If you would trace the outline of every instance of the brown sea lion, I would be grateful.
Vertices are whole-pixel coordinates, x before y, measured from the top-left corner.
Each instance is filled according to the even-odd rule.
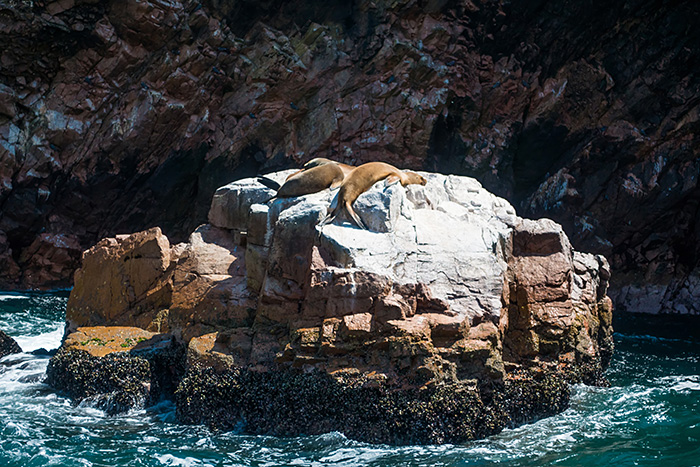
[[[295,172],[287,177],[287,180],[292,177],[306,170],[323,165],[330,164],[330,163],[338,165],[343,172],[344,176],[346,176],[356,168],[353,166],[334,161],[324,158],[315,158],[306,162],[299,171]]]
[[[334,164],[324,164],[298,172],[289,177],[276,193],[275,198],[283,198],[300,196],[318,192],[328,188],[337,188],[342,182],[344,178],[343,172],[339,166]]]
[[[386,179],[389,184],[399,182],[404,186],[411,184],[415,184],[426,185],[427,181],[424,177],[416,173],[407,171],[402,171],[389,164],[381,162],[371,162],[362,165],[354,169],[344,180],[341,185],[338,193],[329,208],[330,213],[326,217],[320,224],[322,226],[333,221],[343,208],[350,216],[360,228],[366,229],[360,218],[351,206],[359,196],[373,186],[376,182]]]

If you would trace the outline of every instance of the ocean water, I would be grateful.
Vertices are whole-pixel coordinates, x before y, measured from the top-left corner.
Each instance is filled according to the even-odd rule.
[[[0,328],[15,338],[26,353],[6,357],[0,360],[0,466],[383,466],[481,466],[492,465],[517,466],[700,466],[700,340],[685,326],[658,333],[663,328],[638,317],[620,325],[621,331],[615,334],[617,350],[608,373],[612,386],[608,388],[575,387],[570,408],[562,414],[501,433],[490,438],[460,445],[395,447],[354,442],[337,433],[309,437],[281,438],[212,432],[203,427],[177,425],[173,405],[165,402],[153,408],[111,417],[89,406],[74,406],[65,398],[52,392],[42,381],[48,358],[40,349],[55,349],[61,341],[66,296],[58,294],[38,294],[26,295],[0,293]]]

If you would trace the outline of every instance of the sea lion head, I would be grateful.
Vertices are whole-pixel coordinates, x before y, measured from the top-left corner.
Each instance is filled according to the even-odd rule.
[[[427,184],[427,179],[421,175],[414,172],[408,171],[404,172],[405,178],[405,183],[403,183],[404,186],[410,184],[418,184],[424,186]]]
[[[331,163],[335,162],[325,158],[315,158],[308,161],[302,166],[304,170]]]

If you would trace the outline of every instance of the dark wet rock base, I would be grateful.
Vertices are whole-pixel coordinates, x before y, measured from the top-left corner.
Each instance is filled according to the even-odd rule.
[[[61,348],[50,360],[46,374],[46,383],[56,390],[68,396],[76,404],[83,403],[105,411],[108,415],[115,415],[133,409],[146,407],[171,396],[184,368],[184,352],[181,347],[174,345],[157,352],[145,352],[138,355],[127,352],[111,353],[103,357],[96,357],[83,350]]]
[[[110,415],[147,407],[165,399],[173,399],[176,405],[178,422],[185,424],[203,424],[217,431],[282,436],[305,436],[336,431],[358,441],[396,445],[459,443],[496,434],[505,428],[511,428],[560,413],[569,407],[572,383],[608,385],[599,361],[521,368],[507,372],[503,381],[463,381],[455,383],[436,383],[410,387],[391,384],[367,374],[335,374],[291,368],[269,371],[255,371],[247,368],[231,367],[224,370],[196,363],[187,366],[184,346],[174,343],[156,349],[111,353],[100,358],[80,349],[61,348],[52,358],[47,370],[47,383],[76,402],[102,409]]]
[[[333,377],[321,372],[306,373],[295,369],[267,372],[236,368],[220,372],[211,367],[193,366],[181,377],[182,352],[172,347],[167,353],[139,356],[124,352],[95,357],[84,351],[62,349],[52,358],[47,371],[47,383],[79,403],[91,405],[112,415],[133,409],[146,407],[168,397],[174,397],[179,422],[186,424],[204,424],[215,430],[282,436],[303,436],[337,431],[352,439],[367,442],[397,445],[458,443],[495,434],[507,427],[513,427],[559,413],[568,408],[570,396],[568,373],[564,371],[518,370],[507,375],[504,381],[479,386],[470,383],[436,384],[420,388],[405,388],[390,386],[364,376]]]
[[[4,357],[8,355],[22,352],[22,350],[15,340],[9,336],[4,332],[0,330],[0,358]]]
[[[562,373],[521,371],[495,387],[483,388],[468,384],[451,384],[405,389],[378,384],[361,377],[351,377],[338,380],[321,373],[306,374],[293,370],[261,373],[247,370],[234,369],[220,374],[210,367],[190,370],[175,394],[179,422],[190,424],[205,424],[217,430],[234,430],[246,433],[285,436],[310,435],[338,431],[349,438],[366,442],[396,445],[458,443],[495,434],[507,427],[512,427],[559,413],[569,407],[570,388]]]

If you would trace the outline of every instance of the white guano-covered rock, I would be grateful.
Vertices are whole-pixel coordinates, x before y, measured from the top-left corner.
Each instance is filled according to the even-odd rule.
[[[612,352],[612,305],[606,293],[610,270],[604,258],[574,251],[561,226],[550,220],[519,219],[510,203],[487,192],[477,181],[464,177],[425,173],[426,186],[378,183],[357,199],[353,206],[369,229],[364,231],[341,214],[331,223],[321,226],[338,191],[325,190],[305,196],[270,200],[275,193],[255,179],[240,180],[219,189],[213,200],[210,215],[212,224],[199,227],[186,243],[171,246],[158,229],[103,241],[84,255],[83,269],[70,298],[68,318],[72,327],[126,325],[171,335],[186,344],[194,340],[189,357],[224,372],[230,365],[268,372],[288,367],[321,372],[342,379],[351,374],[399,387],[422,387],[426,384],[471,384],[489,380],[504,381],[510,371],[533,366],[570,369],[574,381],[597,381]],[[123,281],[125,266],[132,277],[148,275],[145,288],[115,309],[112,297],[131,297],[132,289]],[[267,175],[281,184],[291,171]],[[90,277],[102,277],[99,288],[85,286]]]
[[[503,304],[504,275],[507,265],[506,251],[512,226],[516,218],[514,209],[508,202],[488,192],[473,178],[423,173],[428,181],[427,186],[378,183],[356,200],[354,208],[369,230],[362,230],[341,214],[332,224],[318,227],[337,191],[328,190],[303,197],[274,200],[266,205],[255,203],[271,197],[271,191],[252,179],[237,181],[218,190],[212,203],[210,221],[221,227],[248,233],[248,242],[254,246],[255,256],[268,262],[266,278],[262,278],[258,267],[254,272],[252,283],[271,299],[282,299],[288,292],[289,298],[299,295],[308,271],[311,248],[317,245],[334,267],[358,269],[385,277],[393,284],[422,284],[429,289],[433,297],[450,303],[449,313],[462,319],[486,316],[496,322]],[[289,172],[271,175],[282,181]]]

